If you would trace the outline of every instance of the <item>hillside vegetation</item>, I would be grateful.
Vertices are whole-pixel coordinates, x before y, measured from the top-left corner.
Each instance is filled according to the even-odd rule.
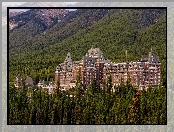
[[[34,10],[29,10],[27,11],[14,16],[9,16],[9,23],[10,27],[14,25],[17,25],[12,28],[10,28],[9,33],[9,46],[10,48],[15,47],[20,45],[20,46],[25,44],[27,39],[33,38],[36,35],[50,28],[59,22],[58,21],[58,20],[63,19],[66,14],[68,14],[68,10],[62,9],[49,9],[51,10],[43,9],[32,9]]]
[[[41,19],[34,19],[34,22],[33,24],[33,21],[26,25],[29,28],[23,27],[11,33],[10,34],[10,54],[21,53],[29,51],[32,49],[35,50],[41,49],[57,42],[61,42],[63,40],[85,28],[95,23],[104,17],[104,16],[108,11],[108,9],[90,9],[92,10],[84,9],[78,9],[80,10],[70,12],[54,26],[50,27],[50,29],[46,30],[46,28],[45,23],[44,25],[42,24],[45,28],[45,29],[42,29],[42,26],[37,24],[34,23],[37,23],[43,22],[39,20]],[[33,36],[29,34],[32,33],[37,33],[37,36]],[[21,30],[25,30],[26,34],[22,34]],[[22,39],[22,37],[26,38],[27,36],[27,39]],[[35,25],[35,27],[32,27],[32,25]],[[20,49],[23,49],[21,52]],[[20,36],[20,39],[16,39],[19,38]],[[37,31],[39,30],[40,32]],[[26,33],[29,32],[28,34]]]
[[[34,78],[36,82],[41,78],[46,79],[47,75],[51,81],[54,77],[54,73],[55,69],[58,64],[63,62],[66,56],[67,52],[70,52],[73,60],[80,60],[90,47],[97,47],[101,49],[104,53],[104,57],[114,62],[121,62],[125,61],[125,51],[128,50],[128,61],[135,61],[140,59],[142,55],[147,55],[151,48],[155,51],[156,55],[160,57],[160,61],[162,62],[162,71],[163,83],[166,84],[166,11],[162,9],[154,9],[150,10],[144,9],[129,9],[95,10],[82,10],[82,9],[71,13],[65,17],[62,21],[51,28],[45,33],[39,34],[32,38],[28,39],[22,43],[11,48],[9,54],[10,61],[9,65],[10,75],[11,82],[19,72],[23,77],[30,76]],[[99,15],[98,14],[103,14],[98,18],[95,17]],[[65,24],[63,22],[70,20]],[[78,13],[81,15],[73,15]],[[15,38],[11,38],[11,42]],[[17,44],[16,42],[11,45]]]
[[[52,124],[162,124],[167,124],[166,99],[166,88],[161,86],[154,89],[149,87],[147,91],[144,90],[140,91],[130,85],[132,84],[123,85],[123,83],[119,86],[114,88],[116,92],[111,91],[112,86],[111,82],[109,78],[107,83],[102,90],[93,80],[92,86],[88,86],[86,90],[82,89],[82,84],[80,84],[81,80],[79,80],[75,88],[67,91],[61,91],[59,84],[54,91],[54,95],[51,95],[46,91],[41,88],[36,89],[32,88],[28,90],[24,89],[17,89],[12,85],[10,85],[9,90],[9,124],[43,124],[47,125]]]

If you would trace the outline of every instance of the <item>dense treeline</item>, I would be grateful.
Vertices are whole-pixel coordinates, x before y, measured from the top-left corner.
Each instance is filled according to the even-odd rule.
[[[31,49],[36,50],[46,47],[51,44],[54,44],[63,40],[83,29],[89,26],[90,26],[104,17],[105,15],[109,10],[105,9],[80,9],[76,11],[72,11],[66,14],[66,16],[59,21],[53,22],[52,27],[51,25],[48,29],[44,21],[39,17],[38,16],[30,20],[27,24],[22,27],[11,32],[10,33],[9,44],[10,50],[11,50],[13,54],[18,53],[22,53],[30,51]],[[29,34],[34,34],[32,33],[36,33],[35,35],[31,35]],[[19,50],[21,47],[22,51]],[[26,47],[25,48],[25,49],[22,48]],[[34,25],[35,27],[32,26]]]
[[[82,12],[83,10],[72,12],[71,16],[66,16],[67,20],[72,20],[69,25],[72,25],[63,27],[59,30],[58,29],[60,25],[54,25],[55,29],[51,28],[54,31],[47,31],[44,40],[44,35],[33,40],[34,43],[21,47],[23,48],[15,47],[22,52],[28,47],[30,51],[26,53],[21,53],[17,54],[15,48],[10,50],[10,68],[9,66],[10,74],[10,81],[13,81],[18,72],[22,75],[22,78],[26,78],[26,76],[30,76],[36,80],[40,79],[47,79],[51,80],[54,79],[54,72],[57,65],[63,62],[65,58],[67,53],[70,52],[73,60],[80,60],[82,57],[92,46],[100,48],[103,52],[105,58],[110,60],[113,62],[125,62],[125,51],[128,50],[128,54],[127,61],[136,61],[140,59],[142,55],[147,55],[152,48],[155,53],[159,57],[162,64],[162,69],[161,67],[163,85],[167,86],[166,85],[166,11],[162,10],[135,10],[111,10],[105,15],[102,19],[95,23],[83,29],[80,28],[85,22],[78,24],[79,21],[85,20],[87,14],[91,14],[94,18],[100,11],[92,12],[91,10]],[[60,33],[65,36],[68,34],[69,37],[60,42],[55,44],[54,42],[58,41],[58,39],[63,40],[57,37],[60,37]],[[79,31],[74,34],[72,33],[69,34],[65,31],[75,31],[73,30]],[[39,50],[32,49],[32,46],[40,48]],[[73,17],[72,18],[73,14],[80,14]],[[95,19],[92,18],[88,20],[94,21]],[[54,34],[55,30],[58,30],[56,34]],[[16,54],[11,55],[12,51]],[[54,44],[52,46],[52,40]]]
[[[125,86],[123,83],[119,86],[112,88],[111,79],[108,79],[107,83],[101,88],[97,84],[95,80],[93,80],[92,85],[87,86],[85,90],[80,82],[82,82],[77,80],[76,87],[67,91],[61,91],[58,83],[56,90],[54,90],[54,94],[49,94],[47,90],[44,90],[40,88],[35,89],[31,87],[28,91],[26,88],[21,89],[17,89],[12,85],[10,85],[9,92],[9,124],[167,124],[166,113],[166,88],[159,86],[157,88],[153,88],[149,86],[148,90],[139,91],[139,90],[135,88],[128,82]]]
[[[42,30],[42,26],[37,26],[36,29],[32,27],[31,28],[31,23],[24,26],[10,33],[10,44],[9,42],[10,47],[14,47],[11,50],[10,54],[29,52],[32,50],[37,50],[62,41],[62,40],[66,39],[71,36],[83,29],[85,29],[89,26],[93,25],[102,19],[106,20],[105,23],[102,23],[99,25],[103,27],[108,22],[113,21],[114,17],[111,16],[119,16],[114,19],[124,18],[120,21],[116,21],[116,20],[113,22],[119,22],[123,27],[128,23],[124,23],[127,18],[128,22],[132,23],[132,27],[135,30],[141,29],[149,26],[155,23],[155,22],[164,11],[164,10],[160,9],[146,10],[148,9],[142,10],[131,10],[111,9],[113,10],[107,9],[77,9],[79,10],[73,12],[69,12],[65,17],[64,19],[63,19],[51,28],[47,30],[45,36],[44,33],[39,34],[40,32],[37,32]],[[39,33],[35,36],[32,36],[31,37],[30,32],[34,32]],[[23,30],[27,30],[28,34],[20,34]],[[37,18],[36,24],[39,23],[44,23],[38,19]],[[119,28],[114,28],[117,29],[120,33]],[[22,37],[26,38],[28,39],[23,39]],[[136,34],[132,34],[133,36]],[[136,28],[134,27],[133,26],[136,26]],[[24,50],[19,50],[22,49]]]
[[[17,15],[9,18],[9,22],[10,20],[13,24],[17,24],[17,26],[10,30],[9,31],[9,47],[10,49],[15,47],[18,46],[26,45],[28,44],[28,40],[35,37],[37,35],[44,32],[46,30],[47,30],[57,24],[59,19],[63,19],[62,15],[63,16],[67,13],[69,12],[65,10],[65,9],[61,11],[60,9],[50,11],[53,13],[51,15],[47,10],[34,9],[27,11]]]

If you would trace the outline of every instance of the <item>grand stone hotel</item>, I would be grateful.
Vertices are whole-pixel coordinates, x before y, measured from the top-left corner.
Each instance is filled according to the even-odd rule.
[[[112,81],[112,85],[115,86],[119,85],[122,82],[126,83],[127,79],[130,78],[130,80],[133,86],[137,86],[141,89],[146,88],[150,85],[155,86],[161,84],[161,64],[158,56],[155,56],[154,52],[151,50],[148,55],[143,55],[140,61],[133,62],[113,63],[108,60],[105,59],[102,52],[99,48],[90,48],[84,57],[79,61],[73,61],[71,58],[70,53],[68,53],[64,62],[64,63],[59,64],[56,68],[55,75],[55,83],[59,82],[61,87],[62,86],[66,89],[68,89],[75,85],[76,80],[78,75],[81,74],[81,78],[83,86],[86,86],[91,84],[93,78],[95,78],[97,82],[99,82],[101,86],[104,81],[107,81],[109,75],[111,75]]]

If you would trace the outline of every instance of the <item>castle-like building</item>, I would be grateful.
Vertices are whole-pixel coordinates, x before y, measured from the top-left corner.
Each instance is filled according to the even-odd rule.
[[[55,72],[55,83],[59,82],[61,87],[62,86],[66,89],[68,89],[74,86],[77,79],[77,76],[80,74],[83,86],[87,86],[87,85],[91,84],[93,78],[95,78],[98,83],[98,84],[102,85],[103,81],[107,81],[109,75],[111,75],[112,81],[112,85],[115,86],[119,85],[122,82],[126,83],[128,78],[130,78],[130,80],[133,86],[137,86],[141,89],[148,87],[149,85],[156,86],[160,84],[161,84],[162,80],[161,79],[161,64],[158,56],[155,56],[154,52],[151,50],[148,55],[142,57],[140,61],[132,62],[113,63],[108,60],[105,59],[102,52],[99,48],[90,48],[84,57],[79,61],[73,61],[71,58],[70,53],[67,54],[65,61],[57,66]]]

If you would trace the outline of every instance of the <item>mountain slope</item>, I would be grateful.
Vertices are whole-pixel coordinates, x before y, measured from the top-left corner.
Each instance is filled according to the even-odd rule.
[[[116,9],[111,10],[109,9],[80,9],[78,10],[73,12],[67,13],[69,14],[57,24],[48,30],[46,32],[42,33],[45,29],[46,27],[43,25],[40,29],[39,27],[40,31],[39,33],[37,30],[33,30],[37,33],[34,34],[34,36],[30,35],[24,34],[24,38],[20,30],[26,30],[27,33],[28,31],[28,34],[32,34],[29,28],[27,31],[25,27],[23,27],[18,31],[20,32],[10,34],[10,54],[13,53],[13,54],[18,53],[29,52],[27,51],[41,49],[50,45],[61,41],[67,38],[81,30],[82,30],[94,24],[105,17],[109,17],[114,13],[122,10]],[[135,14],[135,16],[137,15],[136,19],[137,20],[132,22],[136,24],[138,30],[139,29],[149,26],[149,25],[154,24],[158,17],[163,11],[163,10],[158,9],[156,9],[151,10],[139,10],[137,14]],[[40,23],[39,19],[37,23]],[[12,50],[11,47],[15,47]],[[21,34],[20,36],[17,34]],[[23,49],[22,51],[19,49]],[[38,27],[34,28],[37,29]],[[41,32],[41,34],[37,34],[40,33]],[[20,38],[20,39],[17,38],[21,37]],[[12,39],[15,38],[15,40]],[[37,35],[36,37],[35,34]]]
[[[33,9],[35,10],[30,10],[19,14],[11,17],[9,19],[9,27],[11,27],[10,31],[9,32],[9,46],[10,48],[13,47],[23,44],[27,39],[31,38],[40,33],[50,28],[56,24],[57,24],[59,19],[63,19],[63,17],[70,11],[63,9],[48,9],[50,10],[44,9]]]
[[[118,10],[112,14],[108,14],[102,19],[93,25],[81,30],[60,42],[38,50],[34,50],[27,53],[22,54],[10,55],[10,71],[13,76],[17,74],[18,70],[23,76],[30,75],[35,78],[36,76],[39,78],[46,78],[47,74],[49,75],[49,78],[53,78],[55,68],[59,63],[63,62],[66,56],[67,52],[71,52],[72,60],[80,60],[82,57],[93,44],[94,47],[98,47],[104,52],[104,57],[112,61],[119,62],[125,62],[125,50],[128,50],[128,61],[132,61],[140,59],[142,55],[148,54],[151,48],[155,51],[155,53],[159,56],[162,63],[162,67],[163,81],[166,81],[165,77],[166,69],[166,12],[164,11],[159,14],[154,20],[152,24],[148,26],[143,26],[140,28],[139,22],[140,24],[143,20],[138,17],[142,15],[142,10],[130,10]],[[49,68],[49,74],[47,71]]]
[[[64,38],[65,39],[79,31],[93,24],[103,18],[108,11],[107,9],[78,9],[80,10],[70,12],[66,15],[64,19],[63,19],[57,24],[45,32],[47,34],[41,33],[43,34],[38,34],[43,31],[44,31],[44,25],[40,28],[40,32],[39,33],[36,29],[35,31],[37,34],[38,35],[33,37],[30,35],[25,34],[23,35],[17,35],[21,33],[20,29],[21,30],[26,30],[29,34],[34,33],[28,29],[27,31],[25,27],[21,27],[17,32],[10,33],[10,40],[9,38],[10,43],[10,54],[13,53],[19,53],[21,52],[20,49],[24,49],[23,50],[22,52],[26,52],[32,49],[33,50],[40,49],[49,45],[57,42],[61,42]],[[37,22],[39,23],[42,21],[38,20]],[[21,39],[23,37],[26,39]],[[11,48],[15,47],[12,50]],[[20,37],[20,39],[17,38]],[[16,38],[15,40],[13,39]]]

